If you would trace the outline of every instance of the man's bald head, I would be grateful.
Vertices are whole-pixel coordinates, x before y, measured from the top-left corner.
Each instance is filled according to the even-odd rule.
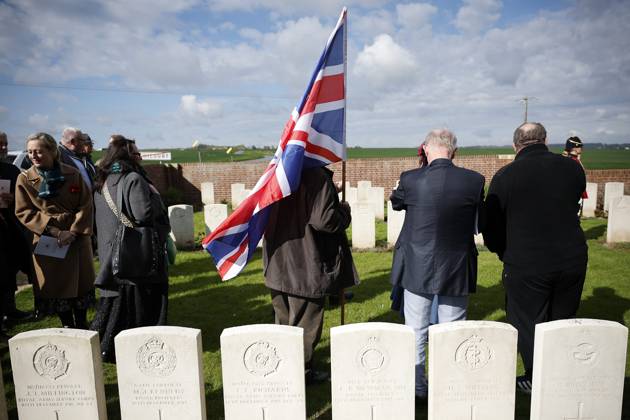
[[[514,147],[517,152],[527,146],[534,144],[546,144],[547,134],[545,129],[542,124],[535,122],[525,122],[516,129],[513,137]]]

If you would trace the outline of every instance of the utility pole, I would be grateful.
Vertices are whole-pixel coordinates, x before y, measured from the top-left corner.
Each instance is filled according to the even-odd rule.
[[[525,106],[524,115],[524,122],[527,122],[528,120],[528,103],[530,100],[534,100],[538,98],[534,97],[530,97],[526,96],[518,100],[524,102]]]

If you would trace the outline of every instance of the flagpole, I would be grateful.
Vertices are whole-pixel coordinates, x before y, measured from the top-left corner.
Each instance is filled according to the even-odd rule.
[[[346,104],[344,112],[343,127],[344,151],[344,158],[342,162],[342,201],[346,201],[346,166],[347,152],[346,148],[347,144],[346,134],[347,104],[347,31],[348,21],[347,8],[344,7],[346,17],[345,18],[344,26],[343,30],[344,44],[344,100]],[[341,288],[339,298],[340,306],[340,324],[345,326],[345,289]]]

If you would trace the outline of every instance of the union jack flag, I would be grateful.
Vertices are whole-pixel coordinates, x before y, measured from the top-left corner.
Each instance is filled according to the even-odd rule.
[[[224,281],[237,276],[251,258],[265,230],[270,210],[269,206],[296,191],[300,183],[302,170],[308,168],[324,166],[345,159],[345,116],[347,9],[344,8],[319,60],[304,94],[285,125],[278,147],[267,168],[249,195],[229,217],[203,240],[202,244],[205,250],[212,255],[219,274]]]

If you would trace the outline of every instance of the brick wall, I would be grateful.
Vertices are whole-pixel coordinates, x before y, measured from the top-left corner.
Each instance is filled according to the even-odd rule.
[[[180,191],[185,203],[192,204],[197,208],[201,208],[201,197],[200,186],[202,182],[214,182],[215,202],[230,201],[231,183],[244,183],[246,188],[252,188],[267,166],[267,162],[231,162],[229,163],[189,163],[178,165],[146,165],[147,172],[160,191],[164,193],[170,188]],[[416,168],[418,163],[416,157],[403,157],[405,158],[361,159],[352,159],[346,162],[346,179],[353,187],[361,180],[370,180],[374,186],[382,186],[387,190],[393,188],[401,172]],[[512,161],[512,156],[482,155],[460,157],[455,159],[456,165],[474,170],[485,176],[487,183],[497,170]],[[604,183],[613,181],[624,182],[626,194],[630,194],[630,169],[622,170],[587,170],[587,182],[597,182],[599,201],[603,202]],[[335,173],[335,180],[341,180],[341,162],[329,166]]]

